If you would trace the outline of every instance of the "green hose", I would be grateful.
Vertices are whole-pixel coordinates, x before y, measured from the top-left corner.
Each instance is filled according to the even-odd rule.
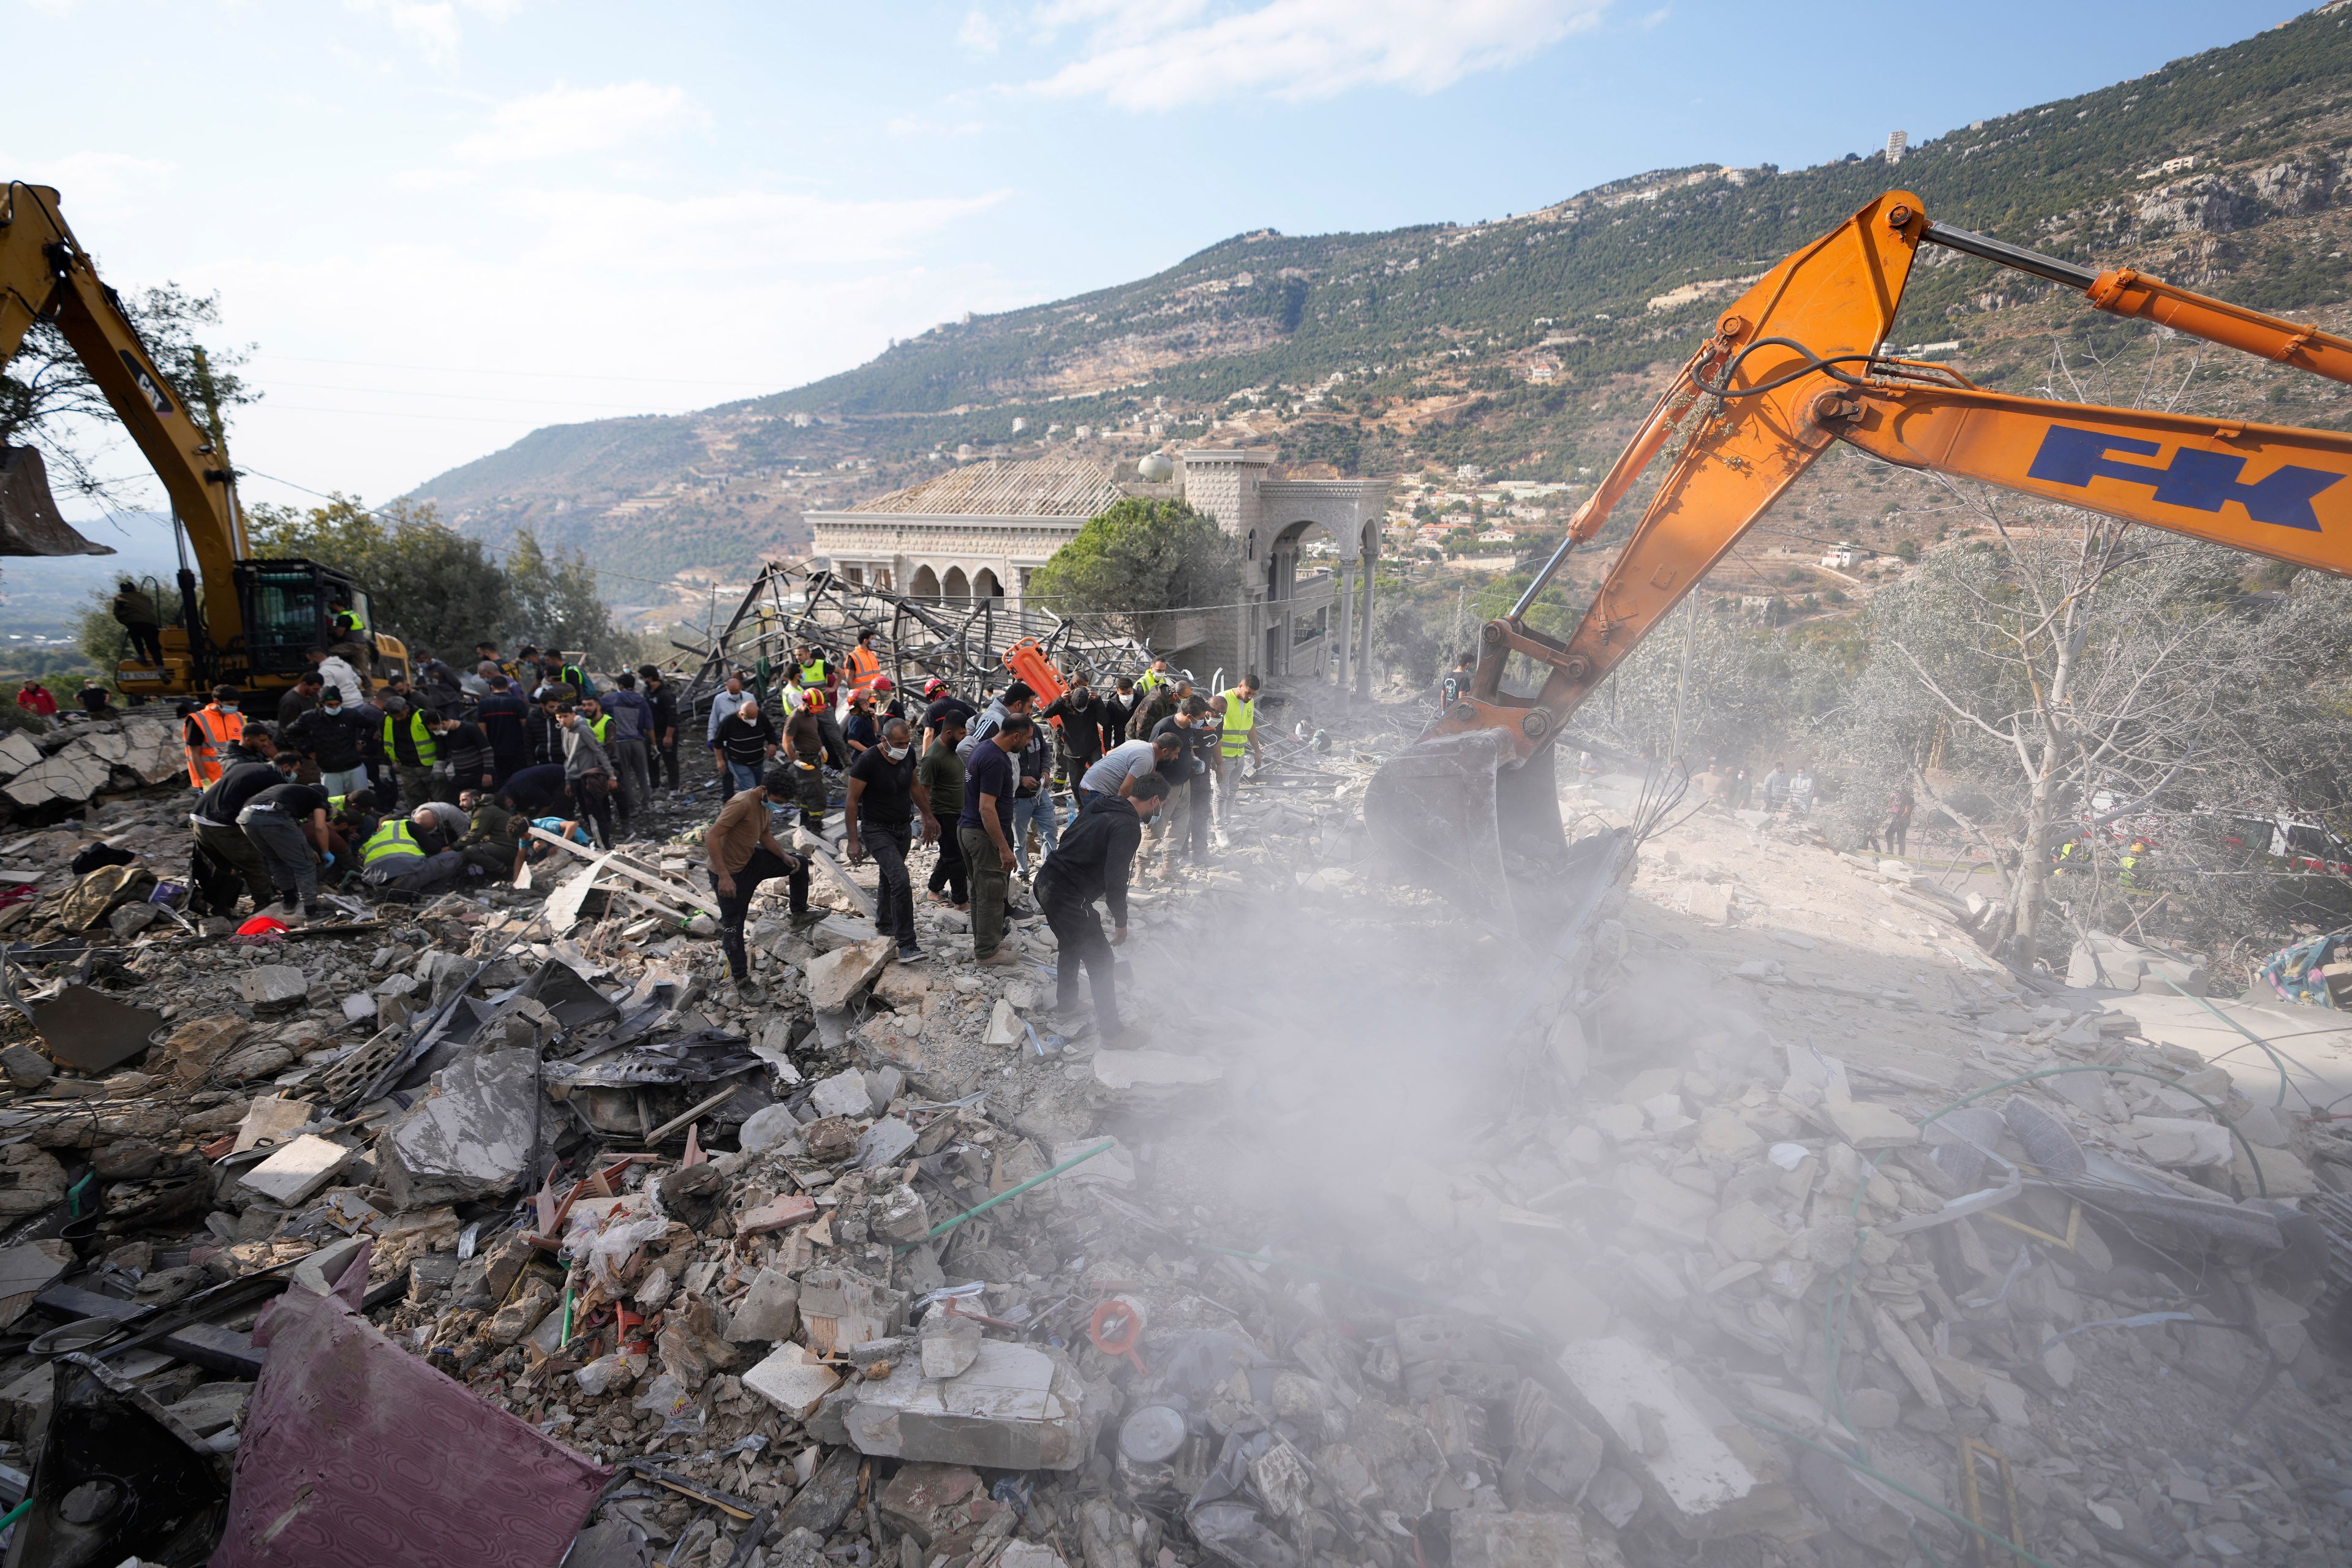
[[[930,1228],[922,1239],[924,1243],[937,1238],[966,1222],[1098,1155],[1113,1147],[1116,1140],[1108,1139],[1068,1160]],[[896,1251],[902,1253],[909,1251],[922,1243],[900,1243]]]
[[[2284,1106],[2290,1081],[2286,1065],[2282,1053],[2240,1023],[2222,1013],[2206,997],[2193,996],[2167,975],[2160,973],[2157,975],[2180,995],[2197,1001],[2217,1018],[2229,1025],[2248,1040],[2268,1055],[2280,1074],[2280,1089],[2273,1108],[2281,1108]]]

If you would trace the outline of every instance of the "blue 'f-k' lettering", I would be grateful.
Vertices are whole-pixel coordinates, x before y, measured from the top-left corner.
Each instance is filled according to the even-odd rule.
[[[2252,485],[2240,479],[2246,459],[2242,457],[2181,447],[2166,468],[2116,460],[2113,453],[2154,456],[2161,449],[2157,443],[2056,425],[2050,426],[2029,470],[2029,478],[2084,489],[2095,476],[2152,488],[2157,502],[2216,514],[2227,502],[2236,501],[2255,521],[2320,532],[2312,500],[2342,477],[2310,468],[2284,466]]]

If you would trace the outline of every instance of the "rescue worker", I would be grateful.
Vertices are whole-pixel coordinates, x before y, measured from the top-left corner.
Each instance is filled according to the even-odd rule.
[[[719,736],[721,728],[745,702],[752,700],[746,690],[741,670],[730,670],[720,690],[713,695],[706,728],[706,743],[711,753],[722,794],[732,794],[735,788]]]
[[[368,786],[366,758],[374,742],[368,721],[345,701],[341,690],[328,685],[321,689],[320,701],[284,731],[285,743],[305,754],[320,771],[320,784],[331,795],[347,794]]]
[[[385,817],[358,847],[362,880],[397,898],[412,898],[441,889],[465,873],[466,858],[448,847],[431,811],[421,807],[408,816]]]
[[[960,910],[969,907],[970,893],[958,823],[961,817],[966,770],[955,749],[965,731],[965,715],[950,710],[943,714],[918,768],[918,779],[926,791],[936,818],[942,824],[937,858],[927,885],[931,900]]]
[[[2151,887],[2152,847],[2146,839],[2134,839],[2118,863],[2118,888],[2126,892],[2145,892]]]
[[[413,807],[436,797],[435,771],[441,753],[435,739],[433,724],[425,713],[400,696],[388,696],[383,702],[384,716],[379,739],[380,752],[394,773],[399,800]]]
[[[562,731],[564,775],[580,817],[594,825],[600,847],[610,848],[614,841],[611,796],[614,786],[614,771],[609,758],[593,727],[593,699],[587,703],[563,706],[559,710]]]
[[[483,791],[462,791],[457,804],[469,813],[467,829],[457,848],[467,863],[481,867],[485,874],[498,880],[511,880],[520,869],[527,822],[520,814],[509,810]]]
[[[134,581],[127,577],[121,579],[110,609],[113,618],[125,628],[137,657],[147,665],[160,667],[163,661],[160,640],[160,616],[152,597],[139,588]]]
[[[1170,678],[1167,660],[1164,656],[1154,656],[1146,672],[1134,682],[1138,699],[1148,703],[1161,688],[1169,683]]]
[[[847,661],[850,689],[853,694],[870,689],[881,674],[880,661],[873,647],[874,631],[870,627],[860,630]]]
[[[636,672],[652,715],[649,735],[654,755],[648,765],[649,781],[655,773],[656,762],[667,789],[674,792],[681,785],[677,746],[678,715],[676,689],[656,665],[646,664],[639,666]]]
[[[1168,782],[1155,772],[1134,779],[1126,795],[1097,795],[1080,811],[1055,855],[1041,868],[1034,885],[1039,906],[1058,942],[1056,1032],[1071,1036],[1083,1025],[1079,1014],[1079,972],[1082,965],[1094,997],[1094,1021],[1101,1046],[1111,1048],[1131,1043],[1135,1036],[1119,1019],[1116,1001],[1116,959],[1110,949],[1124,943],[1129,934],[1127,899],[1129,874],[1145,822],[1160,810],[1169,795]],[[1093,907],[1097,897],[1105,900],[1115,928],[1107,941]]]
[[[792,799],[795,784],[785,769],[770,768],[757,788],[736,792],[722,808],[704,838],[709,873],[719,903],[720,939],[737,1000],[755,1005],[764,998],[751,975],[744,931],[750,904],[761,883],[780,877],[788,879],[790,917],[793,930],[805,930],[818,919],[808,907],[809,862],[784,850],[775,837],[768,806]]]
[[[1007,714],[993,731],[971,748],[966,763],[968,773],[958,831],[973,892],[971,911],[975,963],[992,966],[1013,963],[1014,954],[1003,948],[1010,873],[1015,862],[1013,841],[1013,816],[1021,773],[1016,755],[1028,748],[1035,725],[1024,711]]]
[[[214,688],[210,702],[188,715],[184,725],[184,747],[187,755],[191,788],[202,791],[222,777],[221,753],[224,748],[242,740],[246,729],[236,688],[224,685]]]
[[[328,912],[319,895],[319,868],[334,858],[329,837],[329,795],[318,787],[286,779],[255,794],[241,809],[236,820],[264,862],[285,920],[292,924],[298,908],[302,918],[316,919]]]
[[[513,689],[509,678],[501,674],[488,678],[490,694],[481,700],[477,708],[477,721],[489,742],[493,756],[493,774],[496,784],[500,784],[531,760],[531,748],[527,728],[530,708]]]
[[[232,869],[242,881],[257,912],[272,903],[275,889],[260,851],[237,826],[238,815],[256,795],[292,777],[293,756],[277,756],[266,731],[257,725],[238,754],[242,760],[226,767],[218,779],[199,795],[189,817],[198,858],[208,855]],[[233,913],[234,899],[226,909],[215,908],[213,913]]]
[[[940,837],[940,826],[919,774],[910,727],[903,718],[884,722],[875,744],[862,754],[848,772],[845,812],[846,858],[854,865],[870,849],[877,868],[877,931],[898,941],[897,962],[906,965],[925,960],[914,921],[911,879],[907,864],[914,841],[913,820],[920,816],[920,842],[929,845]]]
[[[1236,824],[1235,806],[1244,772],[1245,757],[1263,761],[1263,749],[1257,731],[1258,677],[1253,672],[1244,674],[1238,684],[1219,695],[1218,701],[1223,706],[1215,787],[1215,807],[1220,829],[1230,833]]]
[[[797,705],[787,713],[782,731],[781,762],[789,759],[803,823],[811,832],[821,832],[827,801],[823,777],[824,742],[818,715],[824,700],[821,691],[803,691]]]

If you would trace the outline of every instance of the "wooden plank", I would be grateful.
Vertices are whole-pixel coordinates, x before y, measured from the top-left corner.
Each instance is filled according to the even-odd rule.
[[[623,875],[717,917],[719,912],[717,903],[687,883],[643,869],[622,857],[619,851],[598,852],[535,826],[528,829],[533,838],[554,845],[574,858],[600,864],[603,869]]]
[[[667,1136],[683,1129],[695,1121],[714,1110],[732,1097],[742,1085],[731,1083],[726,1088],[677,1117],[647,1132],[643,1140],[648,1147],[656,1146]]]

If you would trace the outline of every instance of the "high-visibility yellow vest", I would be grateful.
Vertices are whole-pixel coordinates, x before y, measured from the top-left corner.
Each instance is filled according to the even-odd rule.
[[[821,688],[826,683],[827,667],[824,659],[820,658],[801,667],[799,672],[799,682],[804,688]]]
[[[409,715],[410,738],[414,744],[418,765],[430,765],[437,760],[437,749],[431,731],[421,712],[412,710]],[[384,722],[383,741],[386,756],[397,763],[398,754],[395,744],[394,716],[387,714]]]
[[[367,626],[355,609],[342,612],[335,617],[335,630],[355,641],[367,633]]]
[[[1222,735],[1221,754],[1227,759],[1241,757],[1245,751],[1255,721],[1255,702],[1242,698],[1240,688],[1236,687],[1221,694],[1226,703]]]
[[[601,744],[605,743],[612,719],[611,714],[602,714],[588,726],[593,736]]]
[[[1148,670],[1137,679],[1136,688],[1139,698],[1148,699],[1158,688],[1166,683],[1168,677],[1162,674]]]
[[[361,849],[362,868],[373,868],[379,861],[391,858],[423,858],[425,852],[415,837],[409,821],[403,816],[384,821],[362,844]]]

